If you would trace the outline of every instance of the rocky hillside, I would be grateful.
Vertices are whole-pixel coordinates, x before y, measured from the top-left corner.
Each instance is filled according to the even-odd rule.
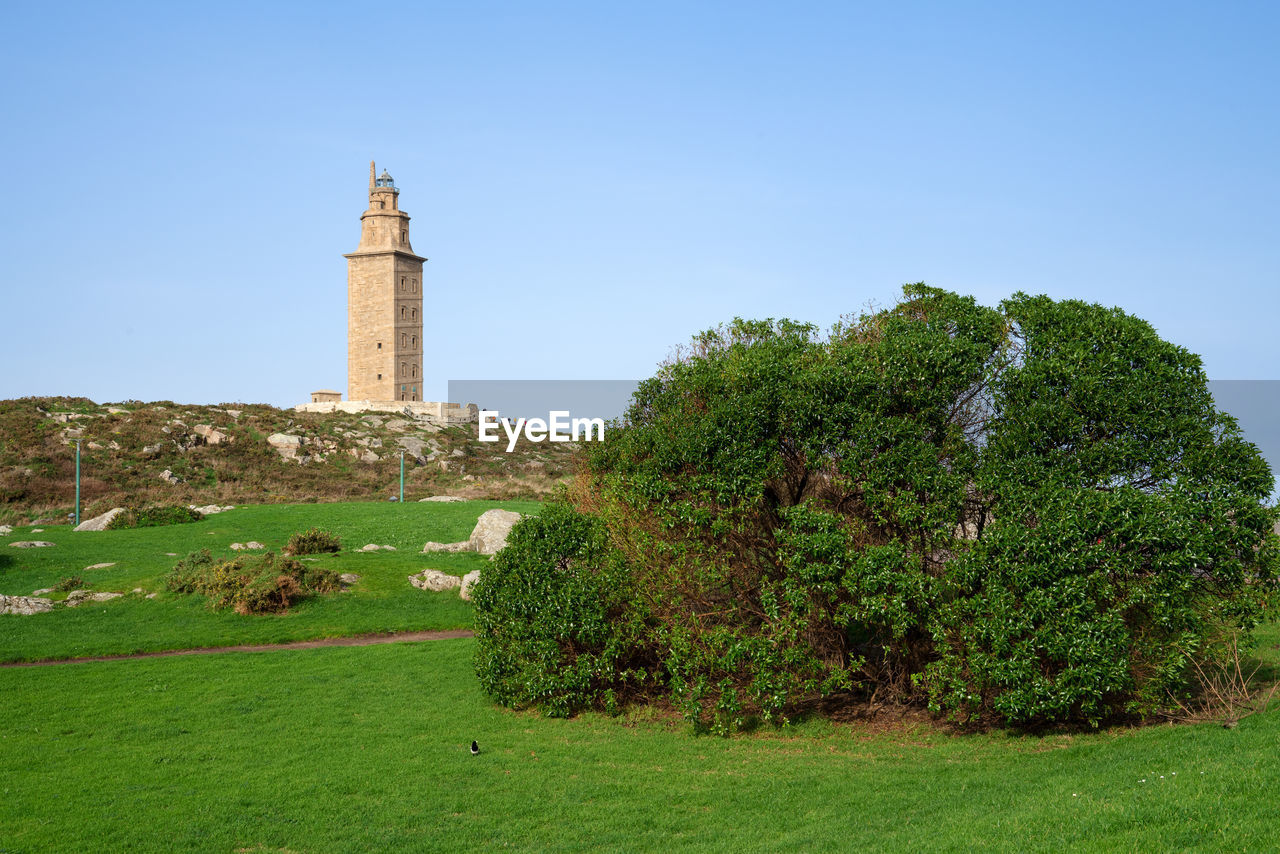
[[[296,502],[377,499],[399,496],[400,452],[405,451],[405,500],[440,494],[499,499],[543,496],[567,478],[572,466],[572,444],[521,441],[512,453],[505,452],[506,443],[479,443],[475,425],[444,427],[405,415],[299,413],[258,404],[181,405],[170,402],[98,404],[84,398],[25,398],[0,402],[0,522],[62,521],[74,505],[75,439],[82,442],[82,517],[120,505]]]

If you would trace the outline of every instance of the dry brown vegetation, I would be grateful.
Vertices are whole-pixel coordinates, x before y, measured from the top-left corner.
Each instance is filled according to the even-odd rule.
[[[62,521],[74,507],[75,439],[81,439],[82,519],[121,505],[302,502],[383,499],[399,495],[400,451],[405,450],[406,501],[441,493],[479,499],[539,498],[569,477],[573,448],[566,444],[520,442],[512,453],[505,453],[505,443],[479,443],[474,424],[444,428],[400,414],[301,413],[261,404],[182,405],[171,402],[99,404],[84,398],[52,397],[0,401],[0,522]],[[285,459],[266,439],[277,432],[301,438],[297,459]],[[210,441],[208,427],[222,435]],[[161,477],[167,471],[176,483]]]

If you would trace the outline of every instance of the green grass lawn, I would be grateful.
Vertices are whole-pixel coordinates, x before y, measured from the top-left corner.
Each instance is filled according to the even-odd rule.
[[[845,851],[1275,850],[1280,822],[1280,701],[1229,730],[1214,724],[1117,729],[1076,735],[951,735],[926,724],[882,731],[816,719],[725,739],[694,735],[683,721],[639,710],[619,719],[593,715],[558,721],[498,708],[480,693],[472,668],[473,640],[162,658],[0,669],[0,852],[91,851],[288,851],[299,852],[557,850]],[[486,563],[479,555],[421,555],[422,542],[462,540],[489,503],[462,504],[345,504],[245,507],[186,526],[76,535],[64,526],[17,530],[0,542],[43,538],[59,545],[41,550],[0,549],[0,594],[26,594],[78,573],[96,590],[157,590],[176,557],[203,546],[227,556],[230,542],[255,539],[277,550],[291,533],[314,525],[336,532],[346,547],[323,564],[363,576],[353,591],[308,599],[283,617],[248,617],[207,611],[199,597],[134,597],[31,617],[0,616],[0,659],[17,660],[469,626],[471,608],[453,593],[429,594],[410,587],[405,576],[430,566],[460,575]],[[1280,627],[1261,630],[1256,655],[1273,673],[1280,662]],[[355,553],[368,542],[397,546],[397,552]],[[536,513],[533,503],[502,502],[504,508]],[[473,737],[483,745],[478,758],[467,751]],[[83,571],[98,562],[116,562],[110,569]]]
[[[556,721],[497,708],[481,695],[471,670],[473,640],[92,663],[0,670],[0,851],[344,851],[579,850],[838,851],[1275,850],[1280,784],[1280,711],[1248,717],[1234,730],[1212,725],[1148,728],[1071,736],[948,736],[924,727],[883,734],[820,721],[728,739],[694,736],[682,722],[591,716]],[[483,747],[477,758],[466,749],[474,737]]]
[[[460,576],[487,563],[487,558],[473,554],[421,554],[422,545],[429,540],[447,542],[466,539],[481,512],[495,507],[531,513],[540,505],[530,501],[478,502],[456,503],[359,503],[245,506],[190,524],[130,530],[76,533],[68,526],[45,526],[40,534],[25,526],[0,539],[0,594],[23,595],[56,585],[62,578],[79,575],[90,590],[128,592],[141,587],[144,594],[31,616],[0,616],[0,662],[298,640],[382,632],[463,628],[471,626],[470,604],[460,600],[456,592],[428,593],[411,587],[406,576],[430,567]],[[232,556],[231,543],[255,540],[276,551],[283,547],[292,533],[314,526],[330,530],[342,539],[341,553],[316,557],[320,565],[362,576],[350,591],[307,599],[282,616],[245,616],[208,610],[200,597],[164,593],[164,576],[181,555],[206,547],[216,556]],[[7,544],[19,540],[44,540],[57,544],[52,548],[14,549]],[[368,543],[394,546],[398,550],[361,553],[355,550]],[[98,571],[84,569],[99,562],[116,564]]]

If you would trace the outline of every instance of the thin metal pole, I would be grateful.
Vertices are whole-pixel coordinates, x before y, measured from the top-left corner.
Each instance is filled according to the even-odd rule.
[[[80,479],[81,457],[81,441],[77,439],[76,444],[75,488],[75,525],[78,527],[80,523],[80,496],[81,488]]]
[[[400,453],[400,503],[403,504],[404,500],[404,467],[405,453],[402,449]]]

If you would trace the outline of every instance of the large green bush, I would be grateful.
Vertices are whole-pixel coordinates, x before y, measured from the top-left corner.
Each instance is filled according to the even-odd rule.
[[[572,494],[579,510],[593,518],[591,557],[591,601],[608,602],[613,661],[628,661],[628,679],[593,659],[590,680],[567,678],[568,644],[545,628],[564,624],[550,609],[557,598],[527,583],[490,588],[476,605],[485,687],[501,702],[538,705],[558,713],[622,695],[634,686],[663,684],[692,721],[725,733],[753,718],[778,721],[818,700],[925,703],[960,720],[1028,724],[1152,714],[1186,690],[1196,661],[1213,656],[1215,639],[1252,628],[1276,590],[1278,554],[1265,499],[1273,486],[1268,466],[1209,397],[1199,358],[1160,339],[1148,324],[1110,308],[1017,295],[996,308],[917,284],[891,309],[860,316],[821,336],[814,327],[787,321],[742,321],[702,334],[638,389],[623,425],[588,450]],[[523,548],[504,553],[502,572],[519,579],[557,561],[554,553]],[[521,673],[531,668],[549,673],[537,691],[515,692],[484,675]],[[546,645],[506,642],[530,631]]]

